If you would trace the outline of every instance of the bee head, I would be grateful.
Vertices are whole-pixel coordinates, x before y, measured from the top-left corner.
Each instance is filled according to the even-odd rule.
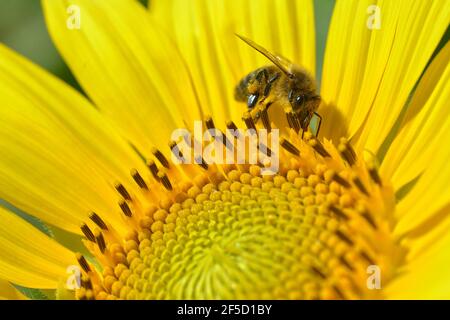
[[[294,110],[300,110],[304,109],[313,112],[318,109],[321,100],[320,96],[319,96],[313,92],[305,92],[302,90],[291,90],[289,93],[288,98]]]

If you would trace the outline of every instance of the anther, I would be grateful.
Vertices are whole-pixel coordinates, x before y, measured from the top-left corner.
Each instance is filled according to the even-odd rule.
[[[103,255],[106,249],[106,244],[103,235],[100,230],[96,230],[95,233],[96,242],[97,242],[99,249]]]
[[[222,138],[222,142],[224,145],[226,147],[231,150],[233,150],[233,145],[227,138],[225,134],[215,127],[214,123],[211,117],[209,116],[205,119],[205,123],[208,130],[216,130],[221,133]]]
[[[259,143],[258,148],[261,152],[269,157],[270,157],[272,153],[271,149],[264,144],[263,143]]]
[[[157,166],[153,160],[148,160],[147,162],[147,166],[152,174],[152,175],[156,181],[159,181],[158,173],[158,169]]]
[[[271,130],[271,126],[269,117],[267,109],[268,109],[269,105],[268,105],[262,110],[261,114],[261,118],[264,128],[270,132]]]
[[[351,157],[356,161],[357,157],[356,153],[353,148],[349,141],[345,138],[343,136],[340,140],[340,144],[341,144],[345,145],[348,151],[349,152]]]
[[[356,174],[353,178],[353,182],[359,190],[367,196],[369,196],[369,194],[367,190],[361,180]]]
[[[356,157],[354,157],[353,152],[354,152],[350,144],[346,143],[341,143],[340,145],[339,143],[338,149],[342,158],[351,166],[355,164],[356,162]]]
[[[314,148],[313,149],[323,157],[331,157],[329,153],[328,153],[320,142],[320,141],[314,138],[312,139],[310,139],[309,142],[310,146]]]
[[[333,285],[333,288],[334,290],[341,299],[345,299],[345,297],[342,292],[337,285]]]
[[[172,184],[171,183],[169,179],[166,174],[162,172],[158,172],[158,176],[160,179],[160,180],[165,188],[170,191],[173,190]]]
[[[248,112],[246,114],[245,112],[243,119],[248,129],[252,129],[256,131],[256,127],[252,117],[251,116]]]
[[[325,274],[317,268],[314,266],[312,266],[311,269],[318,275],[323,279],[326,279],[327,278]]]
[[[212,120],[211,116],[207,116],[205,120],[205,124],[208,129],[215,129],[215,127],[213,119]]]
[[[286,111],[285,109],[286,116],[289,126],[293,129],[298,133],[299,132],[301,127],[299,123],[296,115],[291,110],[287,109]]]
[[[115,188],[120,195],[125,199],[131,201],[132,201],[132,199],[130,195],[126,189],[121,183],[117,183],[115,186]]]
[[[234,132],[238,132],[238,128],[237,127],[233,121],[228,121],[226,125],[229,130],[233,130]]]
[[[287,140],[283,138],[282,137],[281,145],[284,149],[293,154],[297,156],[301,155],[300,154],[300,151],[291,143]]]
[[[128,217],[132,217],[132,211],[131,209],[126,201],[121,201],[119,204],[120,207],[123,213]]]
[[[329,171],[325,172],[325,179],[326,181],[330,181],[332,180],[336,182],[342,186],[347,189],[351,187],[350,183],[348,182],[337,173],[333,170],[327,170]]]
[[[376,264],[374,260],[364,251],[360,251],[359,253],[369,264],[374,265]]]
[[[167,159],[162,153],[162,152],[155,148],[153,148],[152,152],[153,154],[164,167],[168,168],[170,167],[169,163]]]
[[[206,170],[208,170],[208,165],[205,161],[202,156],[201,157],[200,155],[195,158],[195,163],[199,165],[201,167]]]
[[[108,228],[105,222],[94,212],[92,212],[89,217],[95,224],[103,230],[108,230]]]
[[[131,174],[134,180],[139,187],[143,189],[148,190],[148,186],[147,185],[142,177],[136,169],[133,169],[131,172]]]
[[[84,223],[81,226],[81,230],[88,240],[92,242],[95,242],[95,238],[94,235],[88,226]]]
[[[350,219],[349,218],[342,210],[337,207],[333,205],[330,205],[329,207],[330,211],[337,215],[337,216],[346,220]]]
[[[336,230],[335,233],[339,238],[351,246],[354,242],[341,231],[340,230]]]
[[[76,254],[76,258],[79,264],[83,270],[87,273],[89,273],[91,271],[90,267],[85,258],[82,254],[78,253]]]
[[[375,229],[377,229],[377,226],[373,218],[369,212],[363,207],[361,207],[357,208],[357,210],[364,219]]]
[[[339,259],[342,264],[347,267],[350,271],[354,271],[353,265],[352,267],[350,264],[344,256],[340,256]]]
[[[182,153],[179,149],[177,143],[174,141],[173,141],[169,143],[169,147],[173,154],[179,161],[184,162],[184,158]]]
[[[80,283],[82,287],[88,290],[92,290],[93,288],[91,280],[89,276],[82,275],[81,279]]]
[[[382,186],[382,181],[374,164],[373,163],[368,165],[368,168],[370,176],[374,182],[380,186]]]

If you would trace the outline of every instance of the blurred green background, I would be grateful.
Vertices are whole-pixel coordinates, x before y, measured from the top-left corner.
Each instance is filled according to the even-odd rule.
[[[64,80],[73,86],[79,89],[74,78],[54,47],[47,32],[39,0],[0,0],[0,41]],[[328,25],[334,3],[334,0],[315,0],[316,16],[317,58],[318,63],[322,60]],[[317,75],[321,75],[321,65],[318,65]],[[140,0],[145,6],[149,0]],[[234,1],[232,0],[223,0],[226,1]]]

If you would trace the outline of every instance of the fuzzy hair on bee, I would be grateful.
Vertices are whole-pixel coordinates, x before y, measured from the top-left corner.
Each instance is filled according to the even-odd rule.
[[[288,107],[287,118],[289,125],[298,131],[302,128],[302,135],[308,128],[314,114],[319,118],[316,135],[319,133],[322,117],[316,112],[321,102],[321,98],[317,93],[316,83],[306,70],[294,64],[287,59],[279,55],[273,54],[251,40],[242,36],[236,35],[243,41],[262,54],[271,61],[274,65],[264,66],[259,68],[249,73],[239,82],[235,88],[234,96],[237,101],[246,102],[249,111],[256,122],[260,117],[267,128],[268,120],[263,118],[272,103],[276,102],[284,106]]]

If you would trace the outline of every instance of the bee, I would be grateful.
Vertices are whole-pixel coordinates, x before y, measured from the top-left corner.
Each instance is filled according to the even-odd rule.
[[[267,110],[274,101],[291,110],[287,114],[289,124],[295,128],[302,129],[302,138],[305,131],[307,131],[313,115],[317,116],[319,120],[316,133],[318,135],[322,118],[316,111],[320,105],[321,97],[316,94],[316,85],[314,81],[307,71],[289,61],[289,60],[279,55],[273,54],[261,46],[249,39],[239,35],[236,35],[242,40],[270,60],[274,64],[267,66],[261,67],[251,72],[240,81],[235,88],[234,96],[237,101],[246,102],[251,116],[257,121],[262,118],[264,124],[267,128],[268,123]]]

